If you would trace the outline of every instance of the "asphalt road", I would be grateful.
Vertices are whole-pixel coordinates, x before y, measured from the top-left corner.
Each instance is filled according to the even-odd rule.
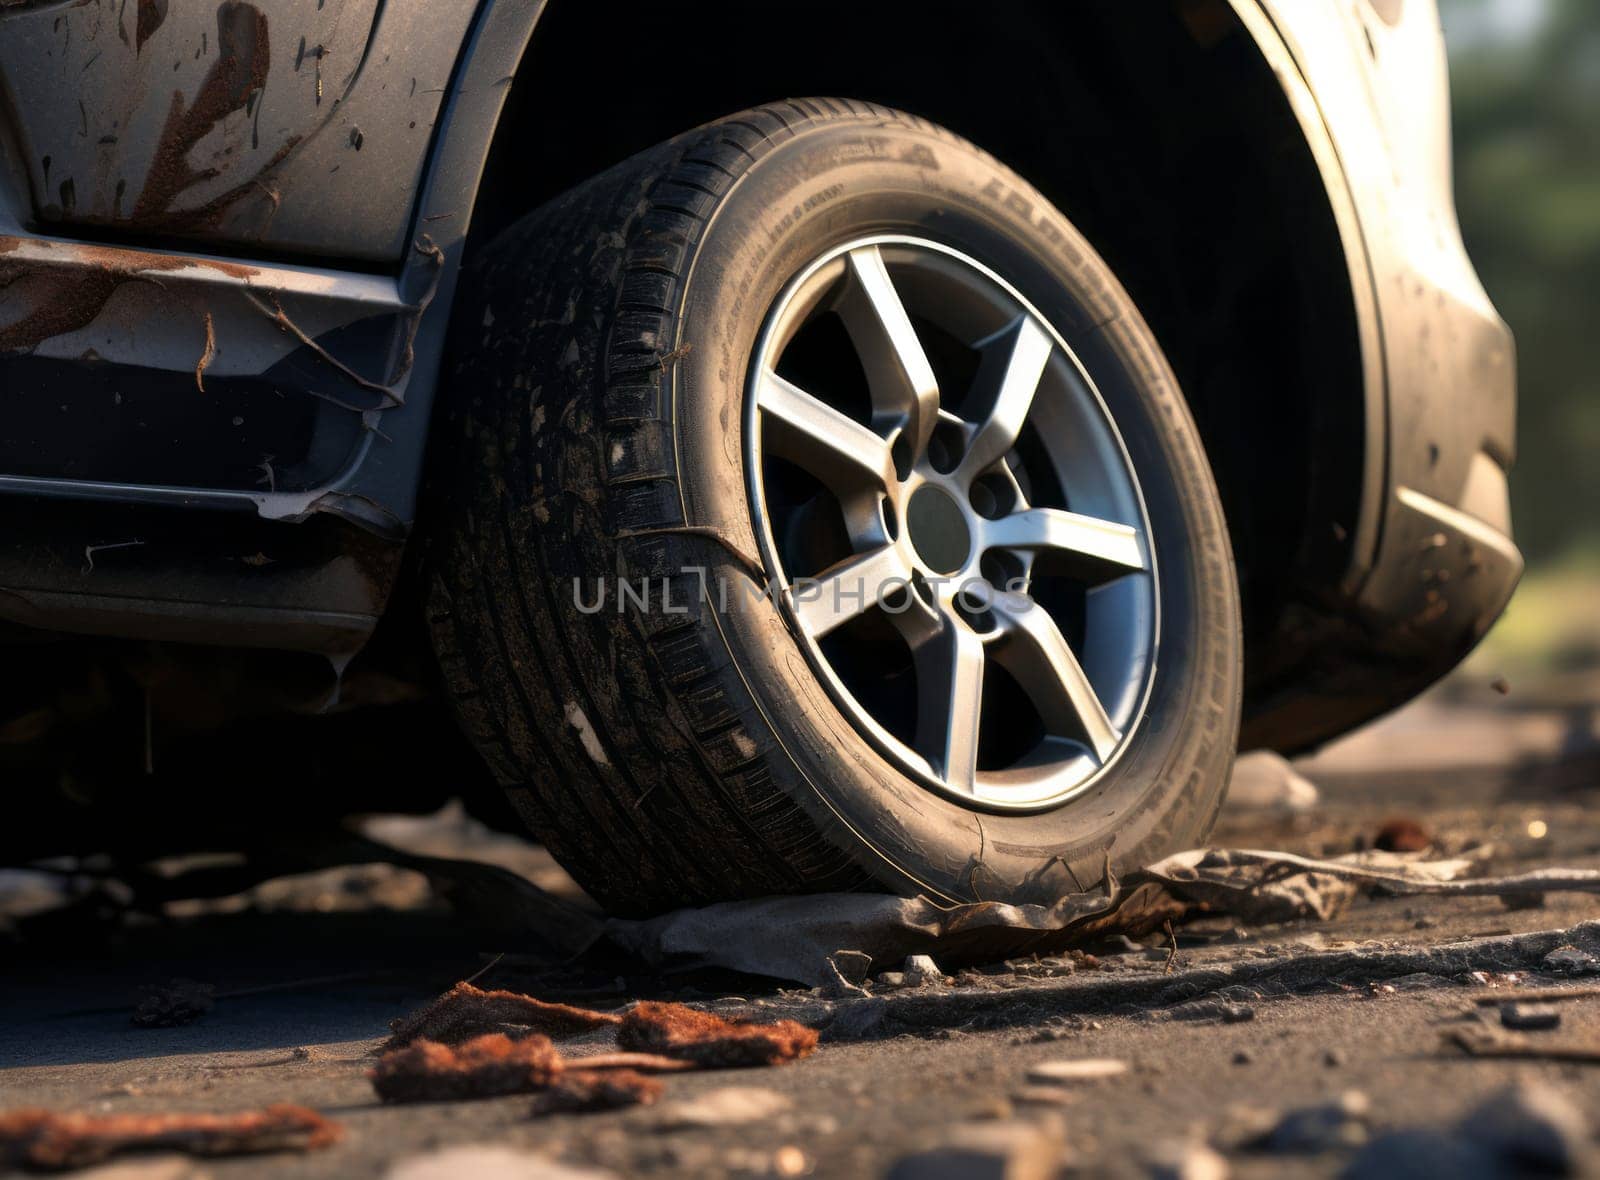
[[[907,1157],[964,1142],[975,1158],[1009,1159],[1010,1175],[1152,1175],[1152,1159],[1204,1141],[1218,1156],[1188,1155],[1188,1175],[1337,1175],[1355,1159],[1359,1141],[1398,1128],[1447,1127],[1440,1144],[1460,1141],[1462,1116],[1512,1083],[1544,1082],[1600,1129],[1600,1064],[1470,1057],[1448,1042],[1458,1030],[1496,1031],[1500,1009],[1472,1001],[1489,984],[1511,997],[1539,986],[1585,987],[1542,971],[1543,950],[1569,938],[1600,951],[1600,898],[1552,894],[1537,908],[1509,909],[1496,899],[1363,898],[1337,919],[1248,929],[1215,917],[1181,928],[1171,964],[1163,936],[1096,948],[1096,963],[996,964],[932,989],[890,992],[870,1027],[828,1031],[815,1055],[789,1067],[670,1076],[662,1102],[621,1112],[530,1118],[528,1097],[401,1107],[379,1105],[364,1074],[391,1020],[486,965],[491,951],[410,872],[372,865],[266,885],[243,897],[132,916],[101,899],[54,911],[12,882],[0,980],[0,1105],[97,1112],[234,1111],[286,1100],[311,1106],[345,1125],[344,1141],[318,1153],[144,1163],[144,1175],[416,1177],[434,1153],[455,1147],[510,1152],[626,1176],[884,1175]],[[1214,844],[1331,855],[1364,846],[1395,816],[1416,822],[1443,854],[1489,845],[1496,873],[1552,865],[1600,869],[1600,695],[1581,688],[1530,701],[1461,687],[1443,692],[1300,765],[1322,796],[1312,811],[1230,806]],[[619,963],[561,964],[524,957],[499,961],[480,982],[612,1008],[641,997],[691,998],[740,1015],[792,1014],[826,1025],[841,1009],[829,998],[744,977],[658,977]],[[539,852],[444,817],[390,824],[379,833],[416,850],[483,856],[560,888],[561,876]],[[180,976],[214,988],[215,1007],[184,1027],[138,1028],[129,1017],[141,988]],[[1294,1153],[1244,1147],[1291,1111],[1346,1102],[1349,1113]],[[1559,1028],[1524,1034],[1536,1048],[1600,1046],[1600,996],[1559,1000]],[[1043,1064],[1089,1058],[1125,1063],[1125,1072],[1095,1080],[1041,1083],[1031,1075]],[[442,1161],[440,1175],[532,1175],[525,1158],[480,1156]],[[1232,1005],[1227,1013],[1183,1007],[1196,1000]],[[1552,929],[1570,933],[1544,942],[1517,936]],[[1219,969],[1240,981],[1218,996]],[[927,1159],[900,1175],[936,1175]]]

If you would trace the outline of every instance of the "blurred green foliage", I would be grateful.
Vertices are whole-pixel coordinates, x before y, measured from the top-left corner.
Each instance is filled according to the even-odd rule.
[[[1512,477],[1516,537],[1534,567],[1600,548],[1600,234],[1600,0],[1527,0],[1522,28],[1508,27],[1501,36],[1466,37],[1452,43],[1451,59],[1455,128],[1457,202],[1464,239],[1491,297],[1517,334],[1519,361],[1519,458]],[[1496,0],[1440,0],[1444,23],[1474,24]]]

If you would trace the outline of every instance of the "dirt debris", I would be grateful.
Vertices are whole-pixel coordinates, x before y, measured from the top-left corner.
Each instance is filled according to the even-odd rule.
[[[1403,853],[1424,851],[1432,845],[1432,838],[1420,822],[1408,817],[1391,817],[1381,825],[1374,839],[1374,847],[1385,852]]]
[[[681,1058],[709,1068],[735,1068],[776,1065],[803,1058],[815,1049],[819,1033],[791,1019],[765,1023],[726,1018],[676,1003],[645,1001],[634,1006],[624,1017],[618,1031],[618,1043],[622,1048]]]
[[[385,1053],[368,1075],[378,1096],[386,1102],[441,1101],[490,1097],[538,1091],[549,1087],[562,1072],[563,1062],[550,1038],[537,1034],[516,1040],[499,1033],[482,1036],[455,1047],[423,1039]]]
[[[228,1115],[204,1114],[111,1114],[58,1113],[32,1108],[0,1114],[0,1166],[40,1170],[65,1170],[92,1166],[124,1152],[178,1151],[207,1157],[323,1148],[339,1141],[342,1128],[307,1107],[278,1103],[262,1110]]]
[[[634,1070],[599,1070],[574,1068],[565,1071],[547,1088],[536,1095],[530,1112],[535,1116],[554,1114],[603,1111],[653,1103],[663,1093],[663,1084],[656,1078]]]
[[[1110,1058],[1077,1058],[1041,1062],[1027,1071],[1026,1080],[1031,1085],[1060,1085],[1105,1080],[1122,1076],[1129,1072],[1129,1065],[1126,1061]]]
[[[1544,959],[1542,964],[1545,969],[1559,975],[1578,976],[1600,974],[1600,957],[1590,952],[1574,946],[1568,945],[1554,948]]]
[[[1451,1126],[1396,1129],[1377,1137],[1353,1158],[1342,1175],[1349,1180],[1376,1180],[1405,1175],[1507,1177],[1592,1175],[1594,1155],[1586,1120],[1578,1108],[1562,1093],[1537,1083],[1521,1082],[1495,1092]]]
[[[1329,1102],[1288,1111],[1270,1121],[1270,1127],[1262,1133],[1247,1138],[1241,1146],[1247,1149],[1277,1154],[1301,1155],[1360,1146],[1368,1141],[1372,1103],[1362,1091],[1348,1090]]]
[[[173,979],[165,984],[147,987],[137,1000],[131,1019],[134,1025],[146,1028],[170,1028],[194,1023],[215,1006],[216,994],[213,985],[186,979]]]
[[[1227,794],[1228,808],[1280,815],[1297,815],[1311,812],[1318,806],[1320,799],[1318,788],[1295,770],[1287,760],[1275,752],[1257,751],[1242,755],[1235,762]]]
[[[1190,1137],[1163,1139],[1151,1146],[1144,1154],[1144,1161],[1150,1180],[1227,1180],[1230,1172],[1226,1159],[1200,1140]]]
[[[504,990],[485,990],[463,981],[426,1006],[391,1023],[392,1035],[381,1051],[395,1050],[420,1039],[446,1044],[456,1044],[497,1031],[514,1037],[534,1034],[558,1037],[622,1024],[620,1015],[543,1001],[521,993]]]
[[[652,1126],[659,1131],[669,1131],[739,1126],[765,1121],[790,1110],[793,1104],[791,1099],[772,1090],[758,1087],[724,1087],[708,1091],[691,1099],[663,1105]]]
[[[1561,1022],[1561,1012],[1552,1005],[1512,1001],[1502,1005],[1499,1013],[1502,1026],[1508,1029],[1520,1031],[1537,1031],[1557,1028]]]
[[[718,967],[797,982],[849,995],[839,968],[839,929],[851,930],[853,949],[880,964],[937,952],[945,969],[1036,954],[1058,954],[1115,935],[1142,935],[1193,914],[1228,915],[1248,926],[1299,920],[1332,921],[1359,895],[1527,897],[1574,892],[1600,894],[1600,871],[1551,868],[1503,878],[1466,877],[1479,863],[1464,857],[1430,861],[1379,850],[1328,860],[1262,850],[1210,848],[1178,853],[1121,880],[1108,878],[1089,891],[1069,893],[1051,905],[984,902],[942,907],[927,899],[865,894],[825,894],[728,902],[676,911],[643,921],[613,919],[605,924],[605,939],[651,965]],[[916,972],[903,967],[894,983],[906,986]]]
[[[890,1170],[887,1180],[965,1180],[976,1177],[1003,1177],[1007,1180],[1049,1180],[1059,1174],[1068,1154],[1058,1129],[1034,1122],[1020,1120],[966,1124],[952,1130],[943,1145],[902,1158]]]
[[[1449,1030],[1444,1035],[1445,1042],[1474,1057],[1558,1061],[1576,1064],[1600,1065],[1600,1044],[1545,1038],[1532,1038],[1517,1032],[1494,1028],[1466,1027]]]
[[[817,1044],[818,1032],[790,1019],[769,1023],[729,1019],[675,1003],[644,1001],[621,1015],[543,1001],[520,993],[482,990],[465,980],[425,1007],[391,1024],[394,1033],[369,1077],[379,1097],[388,1102],[461,1099],[527,1092],[541,1093],[534,1110],[547,1112],[605,1109],[654,1101],[661,1084],[645,1074],[693,1069],[775,1065],[807,1055]],[[620,1050],[564,1059],[551,1037],[574,1035],[615,1026]]]

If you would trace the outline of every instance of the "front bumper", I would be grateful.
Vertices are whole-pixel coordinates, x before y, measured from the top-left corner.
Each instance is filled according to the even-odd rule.
[[[1246,721],[1243,744],[1301,750],[1338,734],[1412,697],[1455,666],[1480,640],[1507,604],[1522,571],[1522,558],[1511,538],[1507,475],[1515,453],[1515,353],[1511,332],[1491,306],[1462,243],[1454,209],[1446,54],[1435,0],[1408,0],[1403,4],[1306,5],[1292,0],[1259,0],[1255,12],[1289,51],[1302,91],[1301,119],[1324,144],[1321,160],[1350,259],[1368,386],[1366,477],[1360,519],[1326,526],[1351,532],[1350,565],[1318,608],[1307,608],[1288,621],[1282,640],[1309,653],[1293,678],[1256,697]]]

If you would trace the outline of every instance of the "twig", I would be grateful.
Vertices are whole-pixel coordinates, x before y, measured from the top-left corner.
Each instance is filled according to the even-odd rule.
[[[203,374],[214,358],[216,351],[216,341],[212,314],[208,311],[203,314],[204,332],[204,343],[202,352],[195,366],[195,378],[198,391],[204,394]]]
[[[1484,1006],[1498,1005],[1510,1001],[1543,1002],[1600,997],[1600,986],[1579,986],[1566,988],[1554,987],[1521,990],[1512,988],[1494,989],[1484,992],[1476,992],[1464,998],[1477,1005]]]
[[[664,374],[671,363],[683,359],[692,353],[693,349],[692,343],[685,343],[658,358],[658,366]]]
[[[81,571],[85,574],[91,573],[95,568],[94,554],[98,552],[141,546],[145,544],[140,538],[124,542],[103,544],[99,545],[85,545],[84,554],[86,564]]]
[[[1170,918],[1163,921],[1164,930],[1169,941],[1169,952],[1163,968],[1163,974],[1169,974],[1173,971],[1178,955],[1179,950],[1172,922]]]
[[[245,298],[325,363],[357,386],[379,394],[386,399],[386,404],[375,408],[397,408],[403,402],[390,387],[373,381],[363,376],[335,357],[308,335],[289,317],[276,297],[269,296],[270,306],[251,292],[244,291]]]
[[[653,1053],[617,1051],[583,1057],[573,1057],[566,1059],[570,1067],[586,1069],[626,1069],[670,1072],[697,1068],[697,1062]]]
[[[462,982],[469,984],[473,984],[497,966],[505,957],[505,952],[498,953],[485,965]]]

